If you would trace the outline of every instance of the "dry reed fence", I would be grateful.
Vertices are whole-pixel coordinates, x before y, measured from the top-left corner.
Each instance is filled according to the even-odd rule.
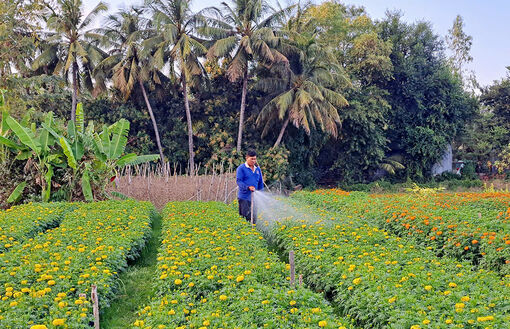
[[[191,174],[187,171],[182,173],[178,166],[166,163],[156,165],[144,164],[133,166],[126,166],[120,173],[116,180],[116,185],[113,191],[119,192],[134,199],[152,202],[157,208],[161,209],[167,202],[174,201],[218,201],[228,203],[232,202],[237,196],[237,187],[235,173],[232,167],[217,166],[202,169],[202,174],[196,174],[201,170],[199,165],[195,172]]]

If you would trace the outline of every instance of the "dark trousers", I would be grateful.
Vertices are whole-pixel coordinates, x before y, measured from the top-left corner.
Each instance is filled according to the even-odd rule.
[[[243,217],[249,222],[251,222],[251,202],[250,200],[238,199],[239,207],[239,215]],[[256,223],[257,213],[255,207],[254,210],[254,217],[253,215],[254,224]]]

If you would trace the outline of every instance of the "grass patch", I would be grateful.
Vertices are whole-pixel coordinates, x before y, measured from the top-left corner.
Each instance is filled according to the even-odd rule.
[[[108,329],[124,329],[132,326],[136,318],[136,312],[143,306],[147,304],[151,296],[154,296],[155,290],[152,284],[156,270],[158,249],[161,243],[161,229],[162,231],[161,215],[157,214],[153,219],[152,228],[152,236],[143,250],[140,257],[131,264],[126,271],[120,274],[119,279],[120,283],[119,288],[118,295],[112,302],[111,306],[105,310],[101,315],[101,328]]]

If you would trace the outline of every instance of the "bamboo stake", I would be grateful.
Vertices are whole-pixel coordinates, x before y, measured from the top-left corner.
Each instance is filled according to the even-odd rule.
[[[289,250],[289,255],[290,273],[290,285],[293,286],[295,285],[295,269],[294,256],[294,252],[292,249],[290,252]]]
[[[91,297],[93,305],[94,326],[95,329],[100,329],[99,309],[98,298],[97,291],[97,287],[96,285],[92,285]]]

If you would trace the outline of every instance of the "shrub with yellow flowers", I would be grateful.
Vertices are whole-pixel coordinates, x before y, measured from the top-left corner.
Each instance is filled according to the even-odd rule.
[[[69,203],[29,203],[24,205],[14,206],[4,211],[0,211],[0,252],[3,252],[13,246],[21,243],[28,238],[32,237],[38,233],[57,226],[61,221],[64,213],[73,209],[73,205]]]
[[[342,314],[355,320],[362,328],[409,328],[414,327],[446,328],[450,325],[457,328],[504,328],[510,321],[510,276],[502,276],[498,273],[482,269],[472,269],[471,263],[445,256],[437,257],[431,247],[415,244],[411,240],[393,235],[375,225],[371,225],[369,220],[356,213],[327,211],[323,207],[314,209],[298,198],[292,198],[296,214],[303,213],[303,217],[277,223],[272,232],[275,243],[284,253],[294,249],[297,271],[303,274],[308,285],[331,296]]]
[[[147,202],[125,201],[109,201],[75,205],[75,209],[65,213],[59,226],[38,235],[12,247],[0,255],[0,324],[0,328],[87,328],[92,317],[90,294],[91,285],[97,285],[101,308],[108,306],[118,284],[117,272],[127,267],[127,259],[136,257],[151,234],[151,215],[154,209],[153,205]]]
[[[259,232],[253,228],[229,206],[219,203],[176,202],[168,204],[163,213],[163,244],[158,255],[158,270],[155,286],[158,294],[149,305],[139,311],[139,316],[132,326],[136,328],[313,328],[352,328],[349,321],[335,316],[331,307],[320,294],[314,293],[303,287],[290,288],[286,266],[279,260],[277,255],[268,250],[268,246]]]
[[[317,206],[349,214],[394,234],[428,247],[432,247],[434,252],[440,256],[444,255],[471,262],[473,266],[493,271],[498,271],[502,275],[510,274],[510,193],[495,192],[487,193],[436,193],[424,195],[408,194],[370,194],[359,192],[352,192],[342,197],[327,190],[320,190],[312,192],[296,192],[293,197],[313,204]]]

